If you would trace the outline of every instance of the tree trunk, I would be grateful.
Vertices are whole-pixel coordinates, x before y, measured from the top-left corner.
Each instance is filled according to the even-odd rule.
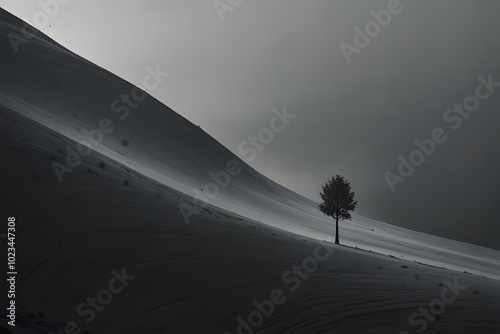
[[[339,219],[337,217],[336,222],[336,232],[335,243],[338,244],[339,244],[339,234],[338,223]]]

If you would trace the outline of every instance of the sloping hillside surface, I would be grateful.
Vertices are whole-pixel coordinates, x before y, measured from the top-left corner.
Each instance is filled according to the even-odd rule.
[[[17,332],[61,332],[70,321],[93,333],[194,333],[202,330],[209,333],[236,333],[249,326],[258,333],[374,333],[425,330],[443,333],[499,333],[498,309],[500,305],[500,257],[498,251],[410,231],[358,216],[341,226],[343,246],[331,245],[332,223],[317,210],[317,204],[265,178],[201,130],[158,101],[149,96],[128,111],[118,112],[114,101],[134,91],[134,86],[66,50],[40,33],[14,51],[8,36],[12,33],[22,34],[23,22],[4,11],[0,11],[0,87],[1,145],[5,160],[2,173],[7,190],[6,216],[16,215],[18,223],[18,312]],[[68,166],[67,158],[80,140],[90,141],[86,133],[94,133],[106,117],[113,121],[114,130],[102,136],[102,141],[58,182],[53,163]],[[226,170],[229,161],[237,161],[243,170],[206,205],[192,199],[212,180],[209,174]],[[113,299],[92,317],[86,299],[97,296],[122,269],[132,278]],[[251,326],[249,317],[276,289],[282,292],[280,300],[258,326]],[[420,315],[409,322],[413,313],[445,295],[450,300],[437,316],[426,318]],[[187,224],[179,209],[180,203],[199,210]],[[322,258],[316,266],[305,258]],[[300,274],[292,268],[299,263]]]

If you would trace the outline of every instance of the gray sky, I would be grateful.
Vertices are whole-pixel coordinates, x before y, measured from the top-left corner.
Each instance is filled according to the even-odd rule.
[[[145,67],[160,64],[161,69],[171,73],[166,83],[151,94],[207,132],[243,159],[238,150],[240,143],[269,125],[273,108],[284,109],[297,117],[249,163],[266,176],[303,195],[319,201],[320,185],[335,174],[344,175],[350,180],[359,200],[358,212],[367,216],[401,226],[500,249],[500,214],[495,204],[500,186],[499,131],[500,86],[454,131],[443,119],[444,111],[475,93],[479,75],[500,82],[500,44],[500,1],[418,1],[402,0],[386,26],[374,33],[369,44],[352,55],[348,64],[339,44],[344,42],[354,46],[355,27],[362,28],[374,18],[369,11],[387,10],[389,1],[353,1],[243,0],[241,4],[224,13],[222,22],[211,0],[197,2],[154,0],[129,1],[111,0],[70,0],[43,24],[34,21],[43,9],[36,0],[0,0],[0,6],[29,22],[68,48],[138,86],[145,74]],[[391,191],[384,176],[385,171],[397,173],[399,155],[407,157],[416,147],[413,140],[429,138],[434,128],[442,128],[448,137],[405,182],[396,184],[396,192]]]

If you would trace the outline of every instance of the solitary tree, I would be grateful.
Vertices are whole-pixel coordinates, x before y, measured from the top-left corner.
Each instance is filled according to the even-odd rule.
[[[357,201],[354,200],[354,192],[351,191],[350,183],[345,180],[342,176],[337,175],[334,177],[323,186],[323,190],[320,194],[323,201],[319,206],[319,208],[325,215],[333,217],[336,221],[336,232],[335,243],[339,245],[339,235],[338,224],[339,220],[350,219],[351,217],[350,211],[353,211],[357,205]]]

